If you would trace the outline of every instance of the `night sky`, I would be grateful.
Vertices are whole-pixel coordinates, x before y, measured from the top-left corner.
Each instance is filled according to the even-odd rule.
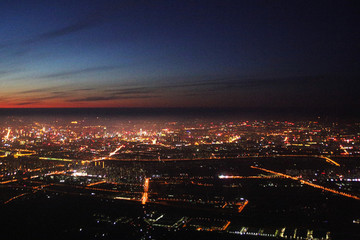
[[[356,6],[357,1],[273,1],[179,0],[109,1],[105,0],[47,1],[30,1],[0,0],[0,108],[102,107],[204,107],[317,109],[356,111],[360,106],[360,8]]]

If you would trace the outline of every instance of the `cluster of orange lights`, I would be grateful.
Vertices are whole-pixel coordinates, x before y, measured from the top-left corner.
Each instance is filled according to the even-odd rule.
[[[28,194],[29,193],[25,193],[18,195],[9,199],[10,200],[5,201],[4,204],[6,204],[18,198]]]
[[[246,202],[240,203],[239,204],[238,212],[241,213],[245,207],[248,203],[250,201],[246,200],[244,201]]]
[[[143,196],[142,194],[141,202],[143,205],[146,204],[147,200],[148,202],[148,198],[149,182],[150,179],[149,178],[145,178],[144,189]]]
[[[320,158],[322,158],[326,160],[326,162],[327,162],[334,165],[339,167],[340,165],[340,164],[333,160],[329,158],[324,156],[320,156]]]
[[[88,187],[91,186],[98,185],[104,183],[106,183],[105,179],[104,181],[94,182],[96,183],[91,183],[87,185]]]
[[[291,179],[296,181],[300,181],[303,184],[326,191],[336,194],[351,198],[353,199],[360,200],[360,197],[346,193],[342,192],[332,189],[321,186],[298,178],[299,177],[292,177],[292,176],[281,173],[266,169],[254,166],[251,166],[251,168],[257,169],[263,171],[281,176],[282,177]]]

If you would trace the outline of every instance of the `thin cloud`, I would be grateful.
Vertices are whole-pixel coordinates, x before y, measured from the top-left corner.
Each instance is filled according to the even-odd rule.
[[[68,92],[62,91],[52,91],[51,94],[58,95],[62,94],[66,94]]]
[[[57,73],[40,76],[39,78],[45,79],[54,78],[68,77],[69,76],[81,74],[85,73],[89,73],[93,72],[102,71],[112,70],[118,68],[117,66],[100,66],[98,67],[92,67],[76,70],[59,72]]]
[[[120,2],[116,1],[108,3],[103,4],[99,4],[99,6],[96,10],[92,12],[88,12],[87,16],[75,20],[67,25],[50,30],[36,35],[30,36],[24,36],[24,38],[19,40],[8,41],[0,43],[0,48],[1,54],[0,60],[0,65],[4,65],[5,62],[9,59],[13,61],[27,54],[33,50],[33,44],[40,44],[54,39],[58,39],[69,35],[76,34],[88,29],[91,29],[104,23],[111,20],[114,15],[125,8],[135,5],[141,2],[133,0],[131,1],[122,1]]]
[[[14,105],[21,106],[26,105],[30,105],[40,103],[37,101],[29,101],[27,102],[23,102],[17,103]]]
[[[268,87],[295,86],[317,86],[336,85],[344,81],[350,82],[354,80],[341,78],[334,76],[305,76],[301,77],[297,77],[275,78],[252,78],[234,77],[214,79],[206,81],[202,81],[172,85],[159,86],[155,88],[162,89],[167,89],[186,88],[190,89],[194,87],[204,88],[211,87],[215,90],[219,90],[240,89],[259,88]]]
[[[109,90],[113,93],[112,94],[119,95],[123,95],[140,94],[147,94],[152,93],[157,91],[157,89],[156,88],[140,87],[138,88],[131,88],[123,89]]]
[[[47,41],[49,40],[76,33],[95,26],[102,22],[101,19],[93,18],[95,19],[82,19],[76,22],[63,27],[58,28],[29,38],[24,40],[8,42],[0,44],[0,49],[7,50],[9,56],[14,57],[23,55],[27,53],[31,50],[31,45],[34,44]]]
[[[14,70],[0,70],[0,77],[6,75],[7,75],[14,72]]]
[[[133,1],[123,1],[119,3],[115,2],[111,4],[107,4],[102,6],[95,12],[88,14],[88,16],[64,27],[60,28],[50,31],[44,33],[37,36],[32,39],[28,40],[30,43],[35,42],[50,40],[56,38],[57,38],[82,31],[86,29],[92,28],[100,24],[109,20],[111,16],[115,14],[118,10],[134,5],[137,1],[131,0]]]
[[[79,88],[81,89],[76,89],[72,90],[73,92],[80,91],[92,91],[97,89],[95,88]]]
[[[107,97],[102,96],[86,97],[85,98],[73,99],[67,100],[67,102],[86,102],[103,101],[115,100],[130,99],[143,99],[152,98],[156,98],[159,96],[151,96],[145,95],[147,96],[105,96]]]
[[[25,41],[25,43],[31,43],[43,41],[52,39],[64,36],[78,32],[88,28],[90,28],[95,26],[99,23],[96,21],[82,21],[57,29],[41,34],[29,40]]]
[[[34,98],[31,99],[38,102],[41,101],[53,99],[59,98],[63,97],[60,95],[55,95],[51,96],[47,96]]]
[[[22,41],[12,42],[0,43],[0,49],[19,45],[23,46],[24,45],[36,43],[50,40],[80,32],[84,30],[92,28],[110,20],[112,16],[122,9],[135,5],[135,3],[139,3],[139,1],[123,1],[119,3],[115,1],[114,3],[108,3],[101,6],[95,12],[91,12],[86,16],[65,26],[51,30]]]
[[[19,94],[26,94],[37,93],[48,92],[52,90],[55,90],[55,87],[51,87],[49,88],[41,88],[29,90],[19,92]]]
[[[34,89],[18,92],[18,94],[23,94],[40,93],[49,93],[49,92],[53,94],[65,94],[70,92],[83,91],[87,91],[98,90],[95,88],[80,88],[76,89],[64,90],[64,87],[65,87],[69,88],[70,86],[53,86],[55,87],[40,88]]]

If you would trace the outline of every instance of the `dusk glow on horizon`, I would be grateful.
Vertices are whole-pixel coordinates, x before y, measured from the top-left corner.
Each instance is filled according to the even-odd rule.
[[[268,108],[276,107],[291,108],[321,108],[352,109],[360,106],[358,95],[359,85],[359,53],[358,8],[350,1],[271,1],[81,1],[23,1],[1,1],[0,27],[2,31],[0,43],[0,108],[49,108],[116,107],[205,107]]]

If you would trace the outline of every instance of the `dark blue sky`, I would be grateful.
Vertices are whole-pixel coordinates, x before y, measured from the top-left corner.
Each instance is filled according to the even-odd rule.
[[[359,8],[354,1],[212,1],[208,0],[200,1],[144,1],[90,1],[31,1],[1,0],[0,5],[1,12],[0,19],[0,107],[187,107],[296,108],[354,108],[360,106],[358,94],[360,87],[359,79],[360,35]]]

